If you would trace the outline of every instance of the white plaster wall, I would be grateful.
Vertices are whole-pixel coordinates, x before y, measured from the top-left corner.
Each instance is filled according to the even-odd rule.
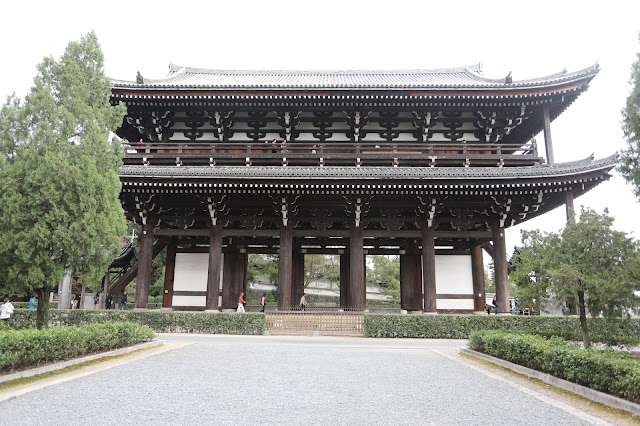
[[[471,259],[471,255],[436,255],[435,259],[436,275],[436,294],[473,294],[473,288]]]
[[[172,302],[173,306],[191,306],[206,307],[206,296],[178,296],[174,295]]]
[[[208,271],[208,253],[176,253],[176,258],[174,280],[174,291],[206,291]]]
[[[436,309],[453,310],[467,310],[474,311],[474,303],[473,299],[437,299],[436,304]]]

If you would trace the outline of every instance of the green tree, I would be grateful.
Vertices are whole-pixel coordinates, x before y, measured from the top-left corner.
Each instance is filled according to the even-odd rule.
[[[640,255],[638,243],[625,233],[612,229],[613,218],[605,214],[600,215],[590,209],[583,209],[577,222],[572,221],[558,233],[544,233],[538,230],[528,232],[523,230],[522,237],[524,246],[513,260],[514,269],[512,277],[521,295],[529,300],[535,297],[541,306],[552,296],[556,299],[562,301],[577,299],[580,322],[585,347],[590,347],[590,341],[587,322],[587,310],[591,316],[603,315],[607,318],[619,318],[638,306],[638,298],[633,292],[640,289]]]
[[[375,285],[378,285],[387,295],[391,296],[393,303],[399,303],[400,299],[400,261],[399,256],[387,256],[380,255],[371,257],[373,264],[373,268],[367,270],[367,281]]]
[[[38,67],[33,86],[24,101],[11,96],[0,112],[0,189],[0,272],[10,287],[21,292],[35,292],[39,297],[37,324],[38,328],[48,325],[48,296],[69,266],[88,282],[99,282],[109,263],[120,250],[118,238],[126,232],[126,225],[119,199],[120,184],[118,175],[122,158],[122,148],[118,142],[110,139],[110,131],[120,126],[125,112],[124,105],[110,106],[111,83],[103,71],[103,56],[95,33],[89,33],[78,41],[69,43],[59,61],[47,56]]]
[[[640,52],[636,55],[636,60],[632,66],[630,84],[632,85],[631,92],[628,97],[625,106],[622,111],[622,128],[627,140],[627,147],[620,152],[620,164],[618,169],[627,182],[633,185],[635,194],[640,200]]]

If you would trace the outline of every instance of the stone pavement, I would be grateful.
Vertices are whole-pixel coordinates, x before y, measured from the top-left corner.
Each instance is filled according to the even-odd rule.
[[[466,341],[413,339],[374,339],[339,337],[239,336],[184,335],[159,335],[162,341],[189,343],[171,350],[113,365],[79,377],[70,376],[65,381],[43,386],[34,385],[34,390],[0,402],[0,425],[120,425],[201,424],[224,425],[246,424],[273,425],[374,425],[397,424],[477,425],[552,424],[572,425],[607,424],[588,414],[510,382],[466,361],[457,354],[457,349],[466,345]]]

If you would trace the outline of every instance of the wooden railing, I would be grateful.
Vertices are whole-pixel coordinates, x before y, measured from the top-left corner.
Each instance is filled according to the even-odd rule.
[[[535,142],[531,141],[524,145],[518,146],[503,144],[473,143],[294,143],[181,143],[174,142],[164,143],[142,143],[125,145],[124,165],[169,165],[180,166],[184,165],[211,166],[226,165],[331,166],[410,166],[433,167],[437,166],[454,167],[492,167],[534,165],[540,163]]]
[[[266,314],[266,326],[269,333],[281,335],[294,334],[345,335],[364,335],[364,315],[362,311],[358,312],[332,312],[310,311],[268,311]]]

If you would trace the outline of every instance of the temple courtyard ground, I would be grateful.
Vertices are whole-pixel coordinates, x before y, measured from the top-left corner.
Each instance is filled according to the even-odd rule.
[[[300,337],[163,334],[157,337],[166,344],[47,379],[0,391],[0,425],[89,425],[193,424],[234,425],[238,424],[283,425],[317,424],[328,425],[417,425],[490,425],[545,424],[579,425],[592,424],[633,424],[633,419],[578,398],[459,354],[459,348],[467,346],[464,340],[395,339],[307,336]]]

